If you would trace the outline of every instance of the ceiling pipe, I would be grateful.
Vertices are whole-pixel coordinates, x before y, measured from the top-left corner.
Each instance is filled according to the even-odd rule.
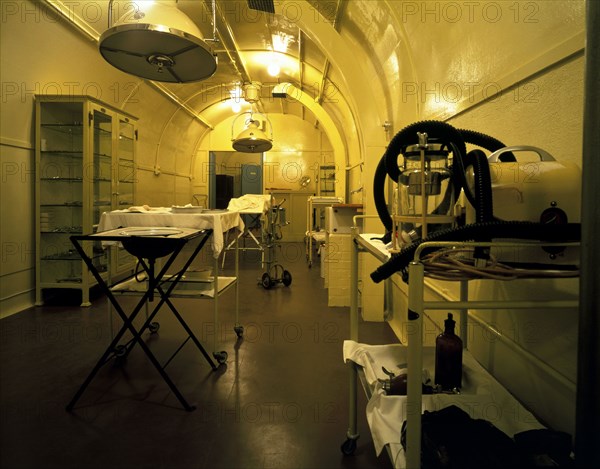
[[[305,73],[304,60],[304,47],[303,34],[299,27],[298,29],[299,30],[298,35],[298,57],[299,65],[298,63],[299,74],[299,78],[300,90],[303,91],[304,71]],[[303,121],[306,116],[304,107],[302,107],[301,109],[302,117]]]
[[[232,28],[225,16],[221,8],[217,5],[216,10],[223,28],[217,28],[220,30],[225,30],[227,33],[227,43],[225,42],[225,38],[220,33],[221,41],[225,46],[225,49],[231,61],[234,65],[239,76],[241,77],[242,85],[253,82],[252,78],[249,72],[244,59],[243,58]],[[264,112],[264,106],[259,100],[256,104],[258,110],[262,113]],[[235,59],[231,54],[232,51],[235,55]]]
[[[326,82],[330,67],[330,62],[326,57],[323,69],[323,71],[319,88],[318,94],[316,98],[317,102],[320,104],[322,103],[324,96]],[[339,32],[339,23],[343,12],[344,0],[338,0],[332,26],[334,30]]]
[[[230,58],[236,65],[236,69],[244,82],[252,82],[248,69],[240,53],[240,49],[235,38],[231,26],[225,17],[221,8],[217,6],[218,15],[220,20],[224,27],[218,29],[227,31],[227,43],[225,48],[229,53],[233,51],[236,57],[235,60],[230,54]],[[222,43],[226,44],[223,38],[223,34],[220,34]],[[237,67],[239,63],[240,68]]]
[[[235,46],[230,46],[224,45],[224,47],[216,51],[226,53],[239,78],[244,82],[248,77],[248,72],[243,68],[244,64],[239,56],[239,52],[235,48]],[[224,44],[224,38],[222,34],[217,31],[226,29],[230,37],[232,33],[231,28],[224,18],[222,13],[219,8],[213,0],[213,29],[218,37],[218,42]],[[219,9],[219,15],[223,24],[223,28],[216,28],[217,14],[217,9]],[[231,49],[234,49],[237,55],[237,59],[232,56]],[[238,66],[238,61],[242,67],[242,71]]]
[[[99,40],[99,34],[92,28],[91,28],[87,22],[74,12],[72,8],[65,6],[64,2],[56,0],[44,0],[45,4],[57,13],[70,24],[74,27],[84,36],[89,40],[97,43]]]

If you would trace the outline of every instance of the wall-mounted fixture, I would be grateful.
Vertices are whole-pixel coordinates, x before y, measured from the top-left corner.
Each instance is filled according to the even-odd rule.
[[[182,83],[198,81],[209,78],[215,73],[217,66],[217,57],[194,22],[177,7],[175,0],[138,1],[133,9],[128,10],[116,23],[112,24],[112,10],[114,0],[110,0],[108,8],[109,14],[109,27],[100,37],[99,48],[102,55],[111,65],[127,73],[154,81]]]
[[[260,113],[255,113],[250,111],[237,115],[232,124],[232,145],[233,149],[240,152],[253,153],[259,153],[267,151],[271,149],[273,145],[272,125],[267,116]],[[236,122],[240,117],[246,115],[250,116],[245,121],[246,128],[234,139],[234,130]],[[261,120],[254,119],[255,114],[261,115],[264,119],[262,122],[267,122],[270,129],[270,138],[261,127]]]
[[[279,83],[274,86],[271,91],[271,94],[273,98],[286,98],[287,96],[287,92],[289,88],[293,86],[289,83],[283,82],[285,83]]]

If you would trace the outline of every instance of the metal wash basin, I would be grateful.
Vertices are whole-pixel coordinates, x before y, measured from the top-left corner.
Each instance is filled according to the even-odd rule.
[[[178,238],[169,238],[169,236],[178,235],[184,232],[179,228],[159,227],[133,227],[131,228],[123,228],[118,231],[119,235],[124,237],[120,241],[127,252],[138,258],[153,259],[164,257],[172,253],[181,243]]]

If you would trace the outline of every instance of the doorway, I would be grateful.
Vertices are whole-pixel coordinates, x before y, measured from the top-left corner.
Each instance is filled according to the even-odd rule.
[[[247,194],[263,194],[263,153],[245,153],[233,151],[209,151],[209,209],[226,208],[228,201],[232,198],[237,198]]]

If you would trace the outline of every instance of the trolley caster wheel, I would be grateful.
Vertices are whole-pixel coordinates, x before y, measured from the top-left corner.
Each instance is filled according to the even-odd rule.
[[[283,271],[282,279],[282,283],[287,287],[292,284],[292,276],[290,272],[286,270]]]
[[[157,333],[160,328],[160,323],[156,322],[153,322],[149,324],[149,331],[152,333]]]
[[[227,361],[228,355],[226,351],[222,351],[218,352],[214,352],[213,355],[213,356],[218,363],[221,364],[225,363]]]
[[[116,358],[120,358],[120,359],[128,357],[127,356],[129,351],[127,347],[124,345],[117,345],[114,349],[113,353]]]
[[[355,439],[348,438],[341,446],[341,450],[343,454],[348,456],[353,454],[355,452],[357,445],[357,440]]]
[[[234,331],[239,339],[240,338],[243,336],[244,329],[243,326],[234,326]]]
[[[273,283],[270,276],[266,271],[262,276],[261,281],[261,283],[264,289],[269,289],[272,287]]]
[[[312,268],[312,262],[309,262],[308,265],[309,268]]]

